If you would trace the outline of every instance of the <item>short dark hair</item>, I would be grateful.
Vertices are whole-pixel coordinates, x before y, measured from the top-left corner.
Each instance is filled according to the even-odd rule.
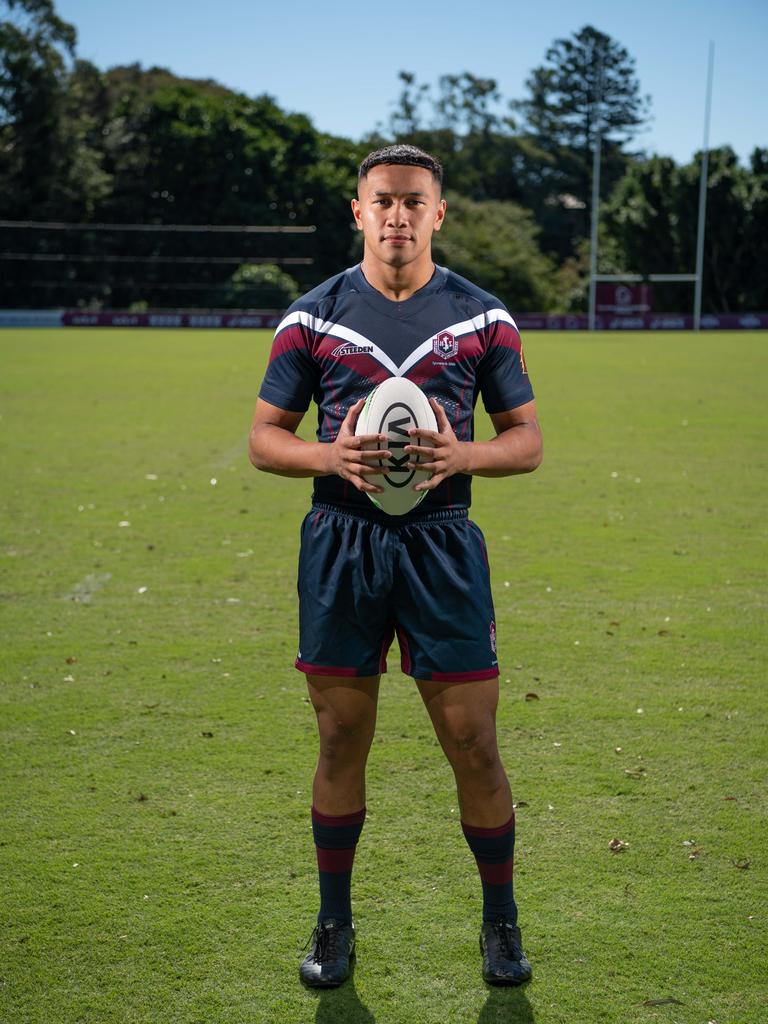
[[[358,176],[358,182],[366,177],[372,168],[379,165],[403,165],[423,167],[431,173],[434,179],[442,190],[443,174],[443,167],[439,160],[414,145],[406,144],[394,144],[372,152],[360,164]]]

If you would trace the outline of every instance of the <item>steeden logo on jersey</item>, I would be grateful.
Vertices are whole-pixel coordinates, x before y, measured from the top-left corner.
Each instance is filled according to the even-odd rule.
[[[443,331],[436,334],[432,340],[433,353],[446,360],[455,357],[458,353],[458,341],[452,333],[448,331]]]
[[[353,343],[345,343],[338,346],[331,352],[331,356],[335,358],[340,358],[346,356],[372,353],[374,350],[374,345],[360,345]]]

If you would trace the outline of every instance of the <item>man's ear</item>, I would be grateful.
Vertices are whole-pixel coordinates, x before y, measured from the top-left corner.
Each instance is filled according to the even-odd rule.
[[[351,201],[351,207],[357,228],[357,230],[361,231],[362,227],[360,205],[360,200],[354,197]]]
[[[445,199],[441,199],[436,213],[434,225],[434,230],[438,231],[441,229],[445,216],[447,205]]]

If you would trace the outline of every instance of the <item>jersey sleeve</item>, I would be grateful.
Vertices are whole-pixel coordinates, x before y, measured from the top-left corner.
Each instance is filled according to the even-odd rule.
[[[310,318],[299,311],[289,311],[276,330],[267,369],[258,396],[270,404],[291,412],[307,412],[317,383],[318,367],[312,357],[312,333],[309,324]]]
[[[523,354],[521,338],[512,318],[504,309],[493,310],[489,317],[493,317],[486,328],[488,343],[486,351],[479,363],[477,373],[479,388],[487,413],[503,412],[520,406],[532,400],[534,396]]]

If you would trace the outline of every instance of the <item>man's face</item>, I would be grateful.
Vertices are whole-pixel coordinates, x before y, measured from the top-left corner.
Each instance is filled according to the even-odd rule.
[[[440,190],[430,171],[425,168],[405,165],[379,165],[372,168],[366,177],[359,181],[359,198],[351,201],[357,227],[364,233],[366,257],[373,257],[391,267],[403,267],[417,260],[426,253],[426,258],[431,259],[431,239],[433,231],[440,229],[445,213],[445,201],[440,198]]]

